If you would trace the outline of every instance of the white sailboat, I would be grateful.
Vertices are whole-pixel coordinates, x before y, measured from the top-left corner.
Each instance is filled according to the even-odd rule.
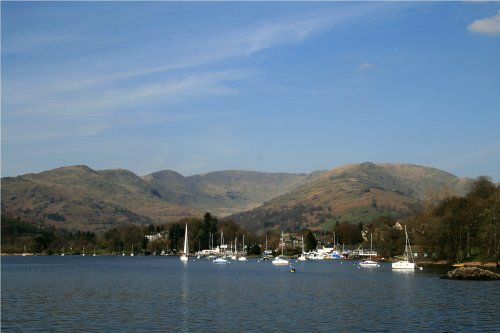
[[[244,233],[243,235],[243,239],[242,254],[238,259],[240,261],[247,261],[247,259],[245,255],[245,248]]]
[[[222,257],[217,257],[219,258],[215,258],[213,261],[213,263],[218,264],[224,264],[228,263],[228,260]]]
[[[237,256],[237,236],[235,239],[235,243],[233,255],[231,257],[232,260],[236,260],[238,259]]]
[[[306,261],[307,259],[306,255],[305,254],[305,247],[304,245],[303,234],[301,239],[302,243],[302,253],[300,257],[298,257],[298,260],[301,261]]]
[[[370,239],[371,239],[370,244],[370,251],[369,260],[363,260],[363,261],[359,263],[359,267],[362,268],[375,268],[381,266],[376,262],[371,260],[372,246],[372,233]]]
[[[188,245],[188,237],[187,222],[186,224],[185,232],[184,243],[184,252],[182,256],[180,258],[181,261],[186,261],[187,263],[188,259],[189,248]]]
[[[267,232],[266,235],[265,242],[266,246],[265,244],[265,249],[263,253],[262,259],[263,261],[267,261],[269,260],[269,256],[273,252],[268,250],[268,245]]]
[[[221,229],[221,243],[219,247],[220,250],[219,257],[215,258],[213,261],[213,263],[218,264],[224,264],[228,263],[228,260],[225,258],[227,254],[227,251],[222,250],[225,249],[227,249],[227,245],[226,247],[224,243],[223,231]]]
[[[277,256],[272,262],[272,264],[277,265],[287,265],[289,264],[289,260],[285,258],[284,253],[284,239],[283,232],[282,230],[281,240],[282,252],[281,256]]]
[[[415,261],[414,263],[413,255],[410,244],[408,234],[406,228],[406,224],[405,226],[405,250],[403,255],[403,259],[396,262],[392,263],[392,269],[411,270],[415,270],[413,269],[418,268],[422,271],[422,267],[417,267]]]

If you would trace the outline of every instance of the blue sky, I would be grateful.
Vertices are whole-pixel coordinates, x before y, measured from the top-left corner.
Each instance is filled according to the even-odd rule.
[[[1,154],[2,176],[11,176],[82,163],[96,169],[124,168],[141,175],[170,168],[186,175],[222,170],[236,169],[275,172],[306,172],[366,161],[417,164],[439,168],[459,176],[477,177],[485,174],[500,182],[500,3],[494,2],[201,2],[2,2],[2,67]]]

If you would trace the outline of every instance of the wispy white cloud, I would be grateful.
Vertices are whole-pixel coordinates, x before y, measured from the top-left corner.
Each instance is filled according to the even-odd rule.
[[[232,34],[227,42],[225,46],[227,51],[236,55],[248,55],[270,48],[283,45],[302,42],[308,38],[329,28],[336,22],[336,16],[320,15],[321,16],[292,19],[288,18],[285,20],[274,22],[262,22]]]
[[[495,16],[490,17],[476,20],[469,25],[468,28],[469,31],[479,33],[496,35],[500,35],[500,9]]]
[[[197,114],[189,112],[174,112],[168,111],[169,107],[183,101],[192,101],[203,96],[226,95],[238,92],[226,84],[232,80],[238,80],[249,74],[244,72],[232,71],[202,73],[168,81],[130,87],[88,91],[82,95],[66,96],[66,98],[45,100],[31,99],[27,95],[25,100],[18,103],[5,103],[10,110],[4,117],[4,122],[11,123],[3,131],[4,142],[10,142],[54,139],[59,137],[86,136],[95,135],[117,126],[129,126],[133,124],[158,122],[165,123],[189,119],[200,118]],[[160,105],[162,111],[148,111],[148,106]]]
[[[358,69],[361,70],[369,70],[375,68],[375,65],[371,63],[367,62],[363,63],[357,66]]]
[[[216,71],[212,72],[205,72],[177,77],[157,82],[143,83],[136,85],[113,85],[104,87],[99,85],[82,90],[77,94],[65,92],[62,86],[62,93],[53,92],[51,94],[39,95],[26,94],[23,98],[11,100],[8,95],[5,101],[6,108],[16,112],[8,112],[6,118],[30,115],[54,115],[61,116],[66,114],[74,116],[96,114],[109,114],[117,112],[119,108],[137,106],[142,104],[161,103],[165,106],[181,100],[196,98],[203,95],[220,95],[235,94],[237,90],[227,85],[230,81],[238,80],[252,74],[242,71]]]
[[[49,73],[38,72],[38,77],[34,77],[33,83],[27,82],[26,77],[15,78],[8,84],[13,87],[11,96],[15,96],[16,92],[25,97],[24,91],[29,90],[31,95],[42,97],[96,87],[100,89],[104,85],[155,75],[165,75],[174,71],[187,70],[233,58],[248,56],[267,49],[289,44],[300,43],[309,37],[326,29],[341,19],[345,19],[344,15],[330,15],[326,13],[314,12],[298,17],[287,17],[279,20],[252,24],[233,31],[226,31],[222,34],[215,32],[202,39],[196,35],[188,35],[173,48],[159,49],[157,40],[145,45],[137,52],[129,49],[128,55],[99,55],[99,60],[82,58],[63,63],[60,67],[52,68]],[[32,40],[35,44],[39,37],[23,38],[25,51]],[[62,42],[71,38],[52,36],[52,38],[41,38],[54,42],[58,40]],[[21,48],[12,46],[17,49]]]
[[[197,31],[174,37],[175,43],[166,45],[157,39],[144,43],[140,42],[141,47],[134,47],[136,40],[131,41],[131,46],[122,41],[120,53],[109,51],[78,57],[68,56],[64,61],[23,68],[5,68],[2,80],[4,93],[2,104],[4,129],[9,140],[33,140],[60,137],[94,135],[129,122],[168,121],[184,119],[186,111],[174,108],[206,96],[225,96],[239,93],[237,82],[252,76],[252,72],[233,69],[232,60],[239,61],[260,52],[281,46],[299,44],[334,27],[348,23],[385,6],[347,6],[344,10],[312,11],[249,23],[236,29],[206,31],[202,36]],[[35,48],[51,47],[56,44],[63,51],[63,46],[75,45],[75,39],[71,37],[71,31],[58,35],[34,31],[31,36],[25,31],[21,41],[7,40],[7,52],[30,52]],[[19,130],[26,125],[27,119],[44,119],[45,126],[38,126],[40,122],[32,124],[33,131]],[[162,108],[162,111],[153,111],[150,107]],[[191,112],[187,112],[186,117],[197,116]]]

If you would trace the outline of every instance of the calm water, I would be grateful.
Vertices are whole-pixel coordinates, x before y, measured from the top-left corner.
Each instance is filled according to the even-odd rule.
[[[427,331],[432,332],[500,332],[500,282],[439,280],[446,270],[427,267],[422,271],[410,272],[392,272],[389,264],[383,264],[379,269],[358,269],[353,262],[334,261],[294,263],[297,273],[290,273],[287,267],[275,267],[269,262],[248,261],[217,265],[202,259],[184,264],[174,257],[2,257],[1,332],[163,332],[178,331],[201,332],[403,332]]]

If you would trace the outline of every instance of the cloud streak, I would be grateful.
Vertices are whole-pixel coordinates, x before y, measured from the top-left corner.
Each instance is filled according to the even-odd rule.
[[[169,107],[186,100],[192,101],[203,96],[225,95],[237,92],[226,84],[232,80],[238,80],[249,74],[236,71],[223,71],[202,73],[172,80],[168,82],[156,82],[152,84],[135,86],[127,88],[108,89],[103,91],[93,90],[83,94],[59,99],[41,100],[28,98],[23,102],[12,105],[6,104],[12,110],[16,110],[5,115],[4,121],[11,122],[10,126],[4,129],[4,142],[9,142],[54,139],[59,137],[86,136],[95,135],[116,126],[153,122],[159,122],[166,123],[181,120],[197,118],[201,116],[188,112],[181,113],[168,111]],[[146,109],[153,105],[160,106],[161,111],[153,112]],[[31,119],[31,122],[19,121],[22,119]]]
[[[95,136],[118,127],[156,122],[166,123],[208,115],[211,110],[190,110],[186,105],[199,101],[203,98],[216,98],[240,93],[239,83],[260,73],[258,68],[234,70],[254,55],[277,47],[300,44],[321,34],[352,23],[357,19],[392,7],[375,5],[349,6],[333,10],[315,10],[248,22],[235,28],[226,26],[209,27],[203,33],[198,29],[188,29],[177,35],[155,31],[153,38],[144,43],[140,37],[152,33],[148,27],[141,27],[129,38],[121,36],[114,39],[110,49],[101,49],[105,38],[87,30],[79,24],[76,28],[58,32],[50,28],[46,31],[23,29],[22,35],[13,33],[4,40],[2,54],[7,59],[2,76],[3,90],[2,113],[4,142],[24,142],[83,136]],[[38,56],[43,60],[39,63],[16,60]],[[84,48],[85,54],[72,50],[79,45]],[[87,45],[83,42],[94,38],[97,42]],[[369,69],[371,64],[362,64],[362,69]],[[61,53],[62,59],[50,57]]]
[[[371,63],[365,62],[367,63],[363,63],[357,66],[358,69],[361,70],[365,71],[368,70],[375,68],[375,65]]]
[[[222,34],[213,32],[203,39],[196,35],[190,36],[178,44],[165,48],[159,48],[157,39],[145,45],[138,51],[128,47],[128,55],[99,53],[90,57],[82,57],[31,68],[6,68],[3,80],[4,90],[3,115],[7,140],[32,140],[83,135],[94,135],[124,123],[122,119],[136,113],[123,111],[135,109],[147,114],[144,110],[153,105],[165,107],[195,100],[203,96],[221,96],[238,93],[238,89],[230,83],[248,78],[252,73],[234,69],[223,63],[233,59],[240,59],[275,47],[300,43],[313,36],[329,29],[333,26],[357,15],[358,11],[335,13],[318,11],[291,16],[264,22],[254,22],[234,31],[227,31]],[[56,44],[74,45],[79,38],[71,38],[71,30],[61,36],[35,31],[30,35],[25,31],[21,40],[7,38],[4,56],[12,56],[30,52],[34,49],[52,48]],[[20,130],[21,118],[30,119],[46,119],[45,135],[43,128],[35,126],[28,134]],[[144,119],[163,119],[162,115],[152,115],[150,111],[150,116]],[[135,122],[147,121],[138,116],[133,116]],[[171,112],[169,119],[181,119]]]
[[[23,90],[27,83],[31,95],[44,96],[82,90],[91,87],[98,87],[128,80],[157,75],[164,75],[172,72],[194,68],[234,58],[250,56],[258,52],[280,46],[299,43],[311,36],[327,29],[335,22],[345,19],[344,15],[330,16],[326,13],[313,12],[301,17],[294,16],[275,21],[261,22],[233,31],[227,31],[222,34],[214,32],[203,40],[197,35],[186,35],[184,40],[170,48],[159,49],[157,40],[141,47],[138,53],[128,48],[129,56],[118,56],[114,53],[110,55],[105,54],[91,58],[81,58],[67,62],[48,73],[39,72],[39,77],[32,78],[35,82],[30,86],[25,78],[14,79],[9,84],[18,92]],[[7,44],[7,48],[13,47],[27,51],[28,44],[34,47],[30,41],[37,41],[39,33],[34,33],[34,38],[24,37],[23,48]],[[50,42],[74,39],[65,34],[64,38],[51,35]],[[157,65],[144,66],[144,62]],[[74,70],[85,67],[85,71]],[[44,42],[39,42],[40,45],[48,45]],[[93,63],[99,63],[98,67]]]
[[[500,35],[500,9],[496,15],[487,18],[481,19],[476,20],[468,26],[468,30],[472,32],[485,34],[496,35]]]

